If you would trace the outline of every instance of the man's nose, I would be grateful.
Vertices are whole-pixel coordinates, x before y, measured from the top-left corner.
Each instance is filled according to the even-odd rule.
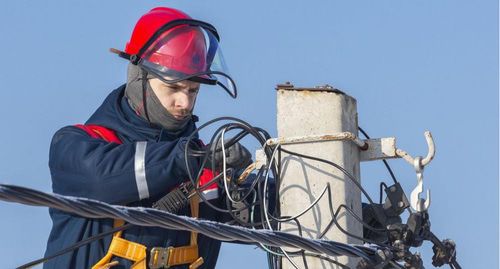
[[[180,109],[189,109],[190,103],[190,99],[188,95],[189,94],[183,93],[179,93],[176,99],[176,107]]]

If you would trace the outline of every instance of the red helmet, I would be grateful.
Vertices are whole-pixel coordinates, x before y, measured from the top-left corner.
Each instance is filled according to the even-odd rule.
[[[114,49],[112,51],[140,66],[166,83],[174,83],[186,79],[206,84],[222,86],[234,99],[237,94],[235,83],[228,74],[226,68],[219,45],[219,37],[215,27],[207,23],[195,20],[181,11],[172,8],[158,7],[151,10],[139,19],[127,44],[124,52]]]
[[[189,16],[181,11],[172,8],[160,7],[156,7],[151,10],[140,18],[136,24],[133,31],[129,42],[127,42],[125,49],[125,53],[132,55],[137,54],[147,41],[164,25],[174,20],[185,19],[191,19]]]

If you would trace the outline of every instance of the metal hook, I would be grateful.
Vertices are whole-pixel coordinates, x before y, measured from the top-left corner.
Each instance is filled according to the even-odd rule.
[[[426,192],[427,199],[420,198],[420,194],[423,193],[423,174],[424,166],[422,165],[423,159],[419,156],[414,159],[414,166],[417,176],[417,185],[411,193],[410,200],[411,207],[416,211],[419,212],[427,211],[430,206],[431,200],[430,191],[428,188]]]
[[[421,160],[421,165],[424,166],[428,164],[434,157],[435,153],[435,146],[432,135],[429,131],[425,131],[424,135],[428,146],[428,152],[425,158]],[[409,163],[414,166],[414,158],[405,151],[398,148],[397,150],[396,148],[396,155],[404,159]]]
[[[404,159],[413,166],[416,172],[417,176],[417,185],[411,193],[410,200],[411,207],[418,212],[426,211],[429,207],[431,202],[430,190],[428,188],[426,192],[427,196],[427,199],[421,199],[419,195],[423,193],[423,171],[425,166],[434,158],[435,154],[435,145],[431,134],[428,130],[424,134],[428,147],[428,152],[425,158],[419,156],[414,158],[406,152],[400,149],[396,149],[396,155]]]
[[[425,131],[424,134],[428,147],[428,151],[427,155],[423,160],[422,158],[421,165],[424,166],[426,165],[434,158],[435,154],[435,146],[433,138],[431,133],[429,132],[431,131]]]

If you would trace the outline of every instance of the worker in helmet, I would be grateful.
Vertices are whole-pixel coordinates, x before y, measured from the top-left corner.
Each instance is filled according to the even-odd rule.
[[[129,61],[127,83],[112,92],[84,125],[75,125],[62,128],[55,134],[51,143],[49,163],[54,192],[59,194],[90,198],[117,205],[151,207],[153,203],[184,182],[189,180],[188,173],[201,169],[199,157],[185,156],[188,138],[195,130],[196,116],[192,113],[201,84],[216,85],[236,98],[236,86],[228,74],[218,43],[219,37],[215,28],[210,24],[194,20],[184,13],[172,8],[159,7],[151,10],[140,18],[124,51],[111,50]],[[135,268],[214,268],[220,247],[220,242],[200,234],[152,227],[133,226],[128,229],[92,242],[77,249],[47,261],[43,268]],[[108,219],[90,219],[70,214],[54,209],[50,209],[53,226],[49,237],[45,257],[52,256],[60,250],[91,237],[124,225],[123,221]],[[228,149],[236,162],[226,164],[240,170],[251,161],[251,154],[242,146],[236,143]],[[216,212],[204,204],[191,201],[191,206],[179,213],[193,216],[195,210],[200,218],[218,220]],[[207,188],[204,192],[206,200],[217,198],[217,189]],[[213,172],[205,169],[204,175],[213,176]]]

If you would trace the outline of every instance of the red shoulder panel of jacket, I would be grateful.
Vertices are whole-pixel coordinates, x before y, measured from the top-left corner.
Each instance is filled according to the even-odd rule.
[[[86,125],[78,124],[74,126],[83,130],[93,138],[98,139],[102,139],[108,142],[113,143],[122,144],[122,142],[118,137],[114,131],[105,127],[97,125]]]

